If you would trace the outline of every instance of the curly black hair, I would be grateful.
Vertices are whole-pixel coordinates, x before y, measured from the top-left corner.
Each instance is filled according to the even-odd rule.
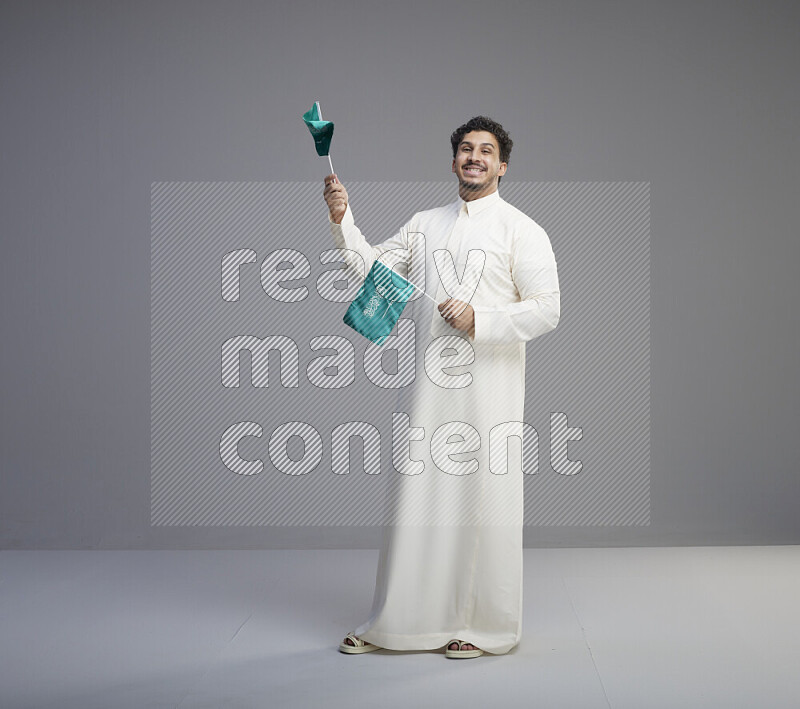
[[[472,118],[453,132],[450,139],[453,155],[455,159],[458,148],[465,134],[472,131],[486,131],[492,133],[495,137],[498,143],[500,151],[500,161],[509,164],[511,151],[513,146],[512,140],[501,124],[485,116],[477,116]],[[502,178],[498,176],[498,185]]]

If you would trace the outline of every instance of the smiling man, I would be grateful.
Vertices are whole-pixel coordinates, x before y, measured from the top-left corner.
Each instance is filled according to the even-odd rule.
[[[501,156],[501,148],[494,134],[485,130],[475,130],[464,134],[458,142],[459,131],[455,133],[457,143],[454,148],[454,155],[452,170],[459,178],[459,196],[466,201],[477,199],[497,191],[501,177],[506,171],[512,143],[509,137],[506,147],[506,154]]]
[[[349,268],[368,272],[375,259],[394,252],[396,270],[416,284],[437,283],[436,308],[428,298],[416,298],[405,308],[416,332],[415,365],[418,374],[412,385],[398,391],[387,509],[393,515],[385,526],[371,616],[344,639],[338,649],[353,654],[384,648],[395,650],[430,650],[444,647],[449,659],[508,653],[520,641],[522,622],[522,565],[523,477],[527,456],[512,454],[532,450],[536,433],[524,421],[525,343],[556,328],[560,317],[560,296],[555,258],[547,234],[535,221],[499,197],[498,186],[507,168],[513,143],[501,124],[479,115],[458,128],[450,137],[453,156],[451,169],[458,179],[458,200],[444,207],[418,212],[392,238],[372,247],[355,224],[346,189],[333,174],[326,177],[324,192],[332,235]],[[452,376],[434,380],[424,374],[431,341],[439,339],[441,363]],[[444,284],[445,272],[437,268],[436,255],[450,252],[459,278]],[[477,266],[469,252],[482,253]],[[469,293],[463,285],[470,282],[478,286]]]

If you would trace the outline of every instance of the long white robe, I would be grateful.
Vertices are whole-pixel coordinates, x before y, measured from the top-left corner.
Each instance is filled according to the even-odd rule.
[[[441,208],[419,212],[392,237],[372,247],[356,226],[349,205],[341,224],[329,223],[337,247],[343,249],[347,266],[363,277],[377,257],[441,302],[449,295],[471,303],[475,313],[474,338],[446,324],[431,300],[420,294],[408,303],[396,328],[415,326],[415,380],[410,386],[399,390],[394,417],[409,416],[395,428],[391,476],[373,606],[369,618],[354,630],[357,636],[382,647],[397,650],[439,649],[455,637],[494,654],[505,654],[520,641],[522,618],[522,560],[523,490],[522,451],[525,377],[525,342],[556,328],[560,313],[560,298],[555,258],[546,232],[526,215],[500,198],[498,191],[469,203],[461,199]],[[469,281],[481,259],[468,258],[469,250],[486,253],[483,268],[477,267],[478,287],[470,296]],[[435,252],[447,249],[454,256],[456,281]],[[503,438],[493,439],[490,470],[490,430],[502,423]]]

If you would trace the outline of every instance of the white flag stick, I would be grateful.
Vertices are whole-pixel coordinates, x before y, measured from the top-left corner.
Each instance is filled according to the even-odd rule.
[[[407,281],[411,285],[415,288],[423,293],[427,297],[435,304],[438,305],[437,301],[424,290],[419,286],[412,282],[406,277],[399,276],[401,274],[395,274]],[[381,260],[379,256],[377,260]],[[391,269],[393,272],[395,271]]]
[[[408,278],[404,279],[410,284],[419,290],[435,304],[438,308],[439,303],[431,296],[425,291],[415,284],[411,282]],[[463,309],[458,313],[460,314],[466,307],[470,303],[467,303]],[[452,309],[452,306],[449,306],[448,310]],[[448,299],[453,299],[450,295]]]
[[[409,283],[410,284],[419,290],[435,304],[438,305],[437,301],[425,291],[420,288],[420,287],[413,283],[407,278],[406,279]]]
[[[318,113],[319,120],[324,120],[322,116],[321,107],[319,101],[316,101],[317,115]],[[330,155],[330,148],[327,157],[329,162],[330,170],[333,175],[334,171]]]

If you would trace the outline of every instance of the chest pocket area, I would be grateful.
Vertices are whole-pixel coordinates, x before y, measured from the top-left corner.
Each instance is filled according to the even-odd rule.
[[[469,259],[459,265],[459,269],[464,268],[465,283],[478,283],[477,294],[491,286],[495,289],[499,288],[505,290],[514,287],[511,275],[511,259],[509,253],[495,249],[487,249],[472,249],[473,253]]]
[[[480,249],[471,249],[466,254],[460,255],[459,260],[455,263],[456,271],[460,277],[460,282],[456,288],[456,293],[455,297],[466,302],[470,302],[475,294],[480,292],[480,287],[486,267],[486,254],[484,250]]]

